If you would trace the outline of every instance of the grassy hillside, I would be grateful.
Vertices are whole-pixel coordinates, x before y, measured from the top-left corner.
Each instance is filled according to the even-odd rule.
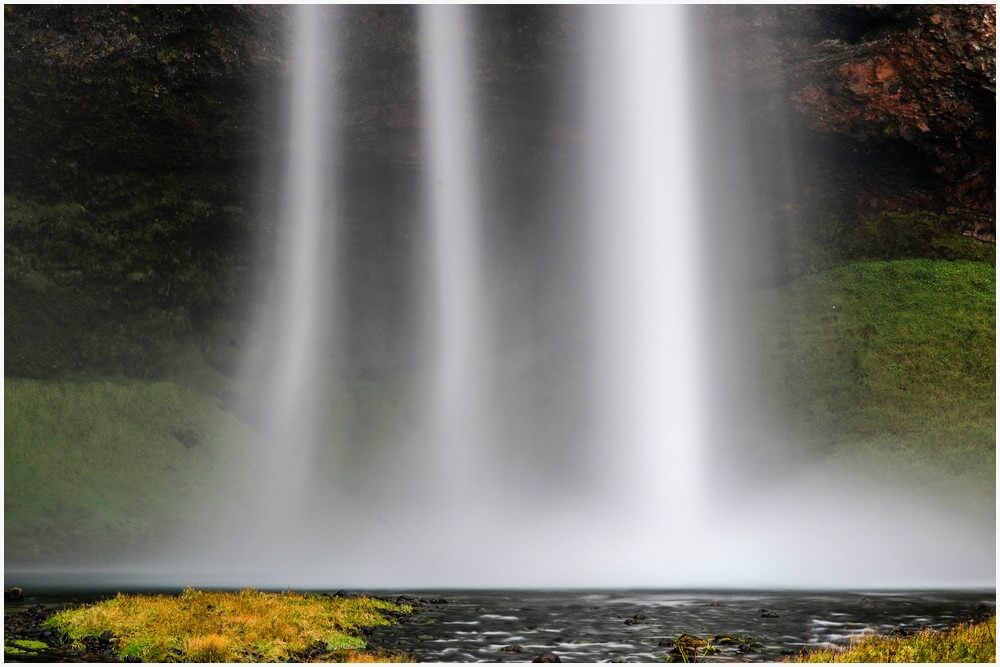
[[[760,295],[758,329],[765,352],[764,374],[780,419],[835,458],[929,483],[959,484],[992,504],[995,476],[995,268],[979,261],[905,260],[860,262],[808,276]]]
[[[50,558],[110,555],[144,543],[150,535],[170,530],[217,480],[222,467],[240,459],[231,448],[248,443],[256,435],[231,415],[217,408],[214,397],[172,383],[129,380],[79,381],[44,381],[6,378],[5,383],[5,529],[7,562],[30,561],[36,557]]]
[[[992,507],[995,484],[995,268],[986,263],[933,260],[899,260],[886,262],[861,262],[808,276],[758,295],[758,332],[765,355],[762,367],[778,423],[791,428],[804,448],[812,444],[822,455],[879,473],[902,475],[921,484],[959,486],[974,497],[977,506]],[[171,383],[120,379],[43,381],[7,378],[5,384],[5,526],[7,563],[118,553],[170,529],[186,516],[198,515],[202,494],[216,490],[220,473],[246,458],[238,451],[258,436],[231,414],[218,408],[213,395],[190,387],[211,387],[219,378],[190,370]],[[389,400],[381,396],[351,409],[388,422]],[[183,367],[204,368],[189,360],[180,361]]]

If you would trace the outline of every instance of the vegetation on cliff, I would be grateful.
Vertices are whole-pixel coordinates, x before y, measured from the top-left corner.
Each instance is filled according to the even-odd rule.
[[[805,441],[818,442],[828,453],[844,460],[864,460],[872,469],[914,476],[922,482],[956,484],[977,495],[979,504],[992,503],[995,480],[995,268],[982,262],[933,260],[862,261],[804,277],[779,289],[763,291],[759,296],[759,333],[767,354],[761,368],[783,422],[791,423]]]
[[[7,565],[39,561],[58,562],[62,559],[105,560],[138,549],[155,535],[161,537],[177,527],[181,517],[196,516],[205,494],[217,493],[222,470],[246,461],[236,450],[259,436],[232,415],[218,408],[212,395],[174,383],[119,379],[49,381],[6,378],[4,409],[5,528]]]

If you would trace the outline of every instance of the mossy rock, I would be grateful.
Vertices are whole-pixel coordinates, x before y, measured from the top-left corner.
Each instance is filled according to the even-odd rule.
[[[6,640],[4,646],[4,652],[5,656],[26,656],[43,651],[50,647],[44,642],[36,640],[18,639]]]

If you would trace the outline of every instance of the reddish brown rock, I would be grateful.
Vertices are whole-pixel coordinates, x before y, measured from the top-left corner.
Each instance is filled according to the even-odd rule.
[[[793,106],[806,124],[821,132],[835,134],[860,143],[901,143],[910,145],[929,158],[932,178],[924,190],[894,208],[921,207],[965,217],[970,229],[992,228],[995,211],[995,7],[991,5],[955,5],[947,6],[913,6],[898,10],[887,30],[871,32],[852,44],[840,39],[817,42],[791,78],[800,84],[789,91]],[[858,13],[873,11],[869,8],[854,8]]]

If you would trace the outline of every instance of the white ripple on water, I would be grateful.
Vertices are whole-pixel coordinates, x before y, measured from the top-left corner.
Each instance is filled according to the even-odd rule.
[[[836,627],[843,626],[844,623],[836,621],[831,621],[820,619],[813,618],[811,621],[812,624],[825,627]]]
[[[479,618],[487,619],[500,620],[509,620],[514,621],[521,620],[516,616],[507,616],[495,614],[482,614]]]
[[[678,608],[696,606],[702,602],[695,599],[667,599],[651,600],[647,598],[619,598],[606,601],[608,605],[623,604],[638,606],[645,608]]]
[[[523,641],[526,639],[522,637],[511,637],[503,643],[492,643],[478,649],[480,653],[487,652],[497,652],[501,649],[514,643]],[[524,646],[531,647],[536,645],[521,645]]]
[[[631,649],[636,647],[633,644],[612,642],[578,642],[568,643],[562,642],[557,644],[558,647],[563,648],[581,648],[596,647],[614,649]]]

